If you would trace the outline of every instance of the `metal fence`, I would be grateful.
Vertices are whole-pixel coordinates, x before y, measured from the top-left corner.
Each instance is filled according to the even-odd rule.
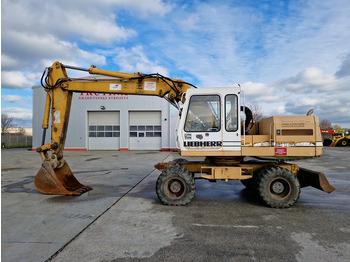
[[[16,135],[6,134],[2,134],[1,137],[1,148],[15,148],[28,147],[32,147],[32,136],[22,135]]]

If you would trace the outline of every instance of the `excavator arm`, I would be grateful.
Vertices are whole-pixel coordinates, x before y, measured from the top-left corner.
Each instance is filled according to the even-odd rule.
[[[159,74],[144,74],[138,73],[132,74],[103,70],[93,66],[87,69],[64,65],[59,62],[55,62],[51,67],[45,69],[41,81],[44,88],[47,93],[43,122],[42,126],[43,132],[42,145],[35,150],[40,153],[43,162],[39,172],[35,175],[34,183],[40,192],[48,194],[79,195],[92,189],[91,187],[82,185],[74,176],[63,156],[64,147],[68,125],[73,94],[75,92],[118,94],[157,96],[165,98],[167,101],[177,107],[179,102],[184,102],[186,92],[192,85],[181,80],[170,79]],[[95,76],[90,78],[70,78],[67,74],[66,69],[85,71]],[[45,144],[46,131],[49,126],[51,114],[51,144]]]

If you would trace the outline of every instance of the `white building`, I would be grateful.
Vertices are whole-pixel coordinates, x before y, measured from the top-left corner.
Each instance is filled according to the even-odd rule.
[[[74,93],[73,97],[66,141],[64,149],[71,150],[172,150],[177,148],[175,141],[175,128],[178,111],[165,100],[158,97],[91,93]],[[33,148],[40,146],[42,139],[42,123],[46,97],[46,93],[40,85],[33,87]],[[51,128],[47,132],[45,143],[50,143]]]

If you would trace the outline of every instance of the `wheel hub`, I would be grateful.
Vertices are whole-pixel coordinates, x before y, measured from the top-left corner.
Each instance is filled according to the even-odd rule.
[[[173,181],[170,185],[170,187],[169,188],[172,193],[176,193],[175,194],[180,192],[181,188],[181,184],[177,181]]]
[[[276,182],[272,185],[272,189],[274,193],[279,194],[280,194],[284,191],[284,187],[283,183],[282,183],[278,181]]]
[[[180,178],[176,177],[177,178],[172,178],[170,179],[166,182],[164,187],[165,193],[169,198],[174,199],[181,199],[186,193],[186,185],[184,181]]]
[[[269,190],[270,194],[274,199],[281,200],[286,199],[291,193],[292,189],[291,185],[287,179],[280,177],[276,177],[269,185]]]

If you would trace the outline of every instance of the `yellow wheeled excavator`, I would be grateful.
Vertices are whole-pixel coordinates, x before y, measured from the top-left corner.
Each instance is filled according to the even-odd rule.
[[[156,183],[156,191],[159,198],[165,205],[186,205],[193,199],[195,191],[195,179],[205,179],[210,181],[223,180],[240,180],[248,188],[252,189],[268,207],[283,208],[292,206],[298,198],[302,187],[311,186],[329,193],[334,190],[323,173],[305,169],[295,164],[286,163],[283,159],[290,157],[313,157],[322,155],[322,139],[317,116],[273,116],[254,123],[251,110],[240,103],[242,92],[240,87],[212,88],[198,88],[182,80],[171,79],[158,74],[145,74],[139,73],[131,74],[102,70],[94,66],[87,69],[64,65],[56,61],[52,66],[45,69],[41,81],[47,94],[43,124],[43,143],[36,150],[40,153],[43,163],[34,180],[35,185],[40,192],[47,194],[78,195],[93,189],[80,183],[74,176],[63,155],[73,93],[78,92],[156,96],[163,98],[180,110],[177,128],[177,141],[181,156],[202,156],[204,161],[189,161],[182,157],[170,162],[157,163],[154,167],[161,171]],[[70,78],[67,74],[67,70],[80,70],[104,77],[84,78]],[[44,144],[46,131],[51,120],[51,144]]]

